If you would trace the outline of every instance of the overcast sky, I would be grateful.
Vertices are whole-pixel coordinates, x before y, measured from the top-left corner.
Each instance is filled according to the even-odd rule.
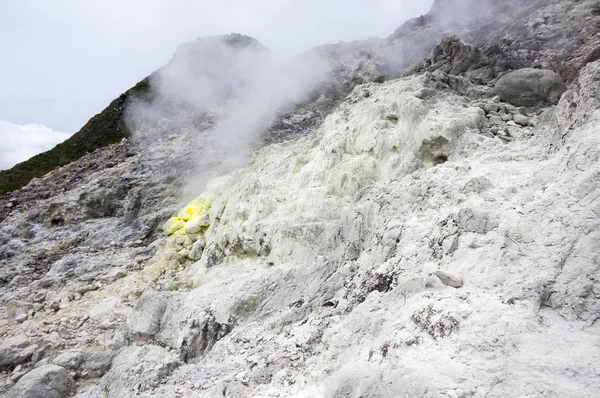
[[[35,134],[44,143],[35,147],[36,151],[47,150],[66,136],[61,133],[53,134],[52,129],[73,134],[92,116],[100,111],[114,98],[169,60],[179,44],[203,36],[236,32],[253,36],[281,57],[289,57],[316,45],[388,35],[405,20],[427,12],[434,0],[195,0],[106,0],[98,1],[76,0],[21,0],[0,2],[0,47],[2,54],[0,65],[0,120],[8,123],[0,123],[0,170],[31,156],[31,149],[24,146],[36,141],[27,136],[21,144],[17,139],[7,140],[7,134],[21,131],[22,135]],[[31,124],[42,125],[38,130]]]

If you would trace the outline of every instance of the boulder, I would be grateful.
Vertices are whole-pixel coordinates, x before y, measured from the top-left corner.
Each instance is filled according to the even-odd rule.
[[[23,335],[10,338],[0,343],[0,367],[13,366],[28,362],[38,347],[37,345],[29,342]]]
[[[560,76],[551,70],[525,68],[507,74],[498,80],[495,86],[495,91],[502,101],[508,102],[516,106],[556,105],[567,88]]]
[[[66,369],[57,365],[49,364],[34,369],[22,377],[9,391],[7,395],[13,398],[58,398],[66,396],[69,388],[69,377]]]

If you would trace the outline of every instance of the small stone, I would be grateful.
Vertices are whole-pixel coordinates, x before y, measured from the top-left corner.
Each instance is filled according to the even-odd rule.
[[[51,310],[58,311],[60,308],[60,300],[56,299],[57,300],[53,300],[48,306],[49,309]]]
[[[483,108],[486,113],[494,112],[498,112],[499,108],[499,105],[495,103],[488,103],[484,105]]]
[[[510,121],[514,117],[511,114],[507,113],[504,113],[500,114],[501,119],[506,122]]]
[[[62,353],[53,360],[53,364],[63,367],[67,369],[75,369],[79,367],[83,361],[83,353],[79,350],[69,350],[71,351],[66,351]]]
[[[26,314],[19,314],[15,319],[16,322],[18,323],[22,323],[28,319],[28,315]]]
[[[494,124],[503,124],[504,122],[500,116],[492,116],[490,119],[490,121]]]
[[[530,119],[526,116],[522,116],[524,115],[516,114],[518,115],[514,115],[513,119],[516,124],[523,126],[528,126],[530,123]]]
[[[128,275],[127,274],[123,269],[119,268],[114,268],[107,273],[105,278],[102,278],[109,282],[113,282],[123,278]]]
[[[440,280],[444,285],[456,288],[460,288],[463,284],[462,276],[447,271],[443,271],[441,270],[436,272],[435,273],[435,274]]]

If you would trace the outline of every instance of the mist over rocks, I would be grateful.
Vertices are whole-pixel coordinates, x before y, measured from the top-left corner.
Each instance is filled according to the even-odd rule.
[[[290,61],[278,60],[253,38],[237,34],[199,39],[179,47],[170,63],[145,80],[148,90],[127,105],[126,117],[134,132],[129,138],[94,151],[0,199],[0,394],[19,396],[132,397],[340,397],[344,396],[413,397],[599,396],[600,392],[600,354],[598,256],[600,217],[600,158],[598,85],[600,62],[592,56],[600,29],[596,2],[555,0],[500,1],[438,0],[428,14],[407,22],[387,38],[320,46]]]

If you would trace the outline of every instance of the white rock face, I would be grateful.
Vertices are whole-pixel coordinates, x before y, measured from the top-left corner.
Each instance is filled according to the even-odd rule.
[[[597,134],[599,109],[585,93],[600,71],[599,62],[591,64],[582,73],[579,91],[566,94],[554,113],[554,122],[537,125],[538,136],[506,142],[478,134],[484,112],[456,94],[440,90],[422,100],[414,95],[432,84],[429,76],[413,77],[382,84],[358,87],[313,136],[259,150],[247,168],[239,172],[213,203],[203,256],[184,273],[197,287],[189,292],[144,296],[129,319],[131,332],[146,334],[180,354],[157,361],[149,344],[144,352],[131,347],[113,360],[113,368],[104,379],[113,396],[127,396],[141,369],[131,372],[126,364],[136,360],[166,371],[153,391],[141,391],[142,397],[186,391],[191,396],[276,396],[305,397],[396,396],[505,397],[517,394],[533,396],[596,396],[600,389],[600,373],[595,365],[600,359],[598,252],[600,245],[600,139]],[[572,97],[591,112],[564,137],[564,144],[549,154],[544,144],[565,122],[564,109],[573,107]]]
[[[257,153],[248,167],[237,176],[236,183],[216,198],[211,209],[211,226],[206,233],[208,249],[198,266],[206,266],[209,257],[217,251],[226,256],[230,254],[261,254],[268,263],[281,264],[288,261],[302,262],[317,255],[339,249],[338,239],[342,237],[336,231],[345,226],[347,213],[351,206],[352,199],[358,191],[378,181],[402,177],[424,165],[429,166],[460,156],[461,147],[458,143],[462,135],[481,126],[484,113],[481,109],[467,106],[465,100],[457,95],[441,94],[425,101],[415,96],[433,82],[421,75],[381,85],[370,85],[357,87],[340,109],[329,117],[315,134],[292,143],[273,145]]]

